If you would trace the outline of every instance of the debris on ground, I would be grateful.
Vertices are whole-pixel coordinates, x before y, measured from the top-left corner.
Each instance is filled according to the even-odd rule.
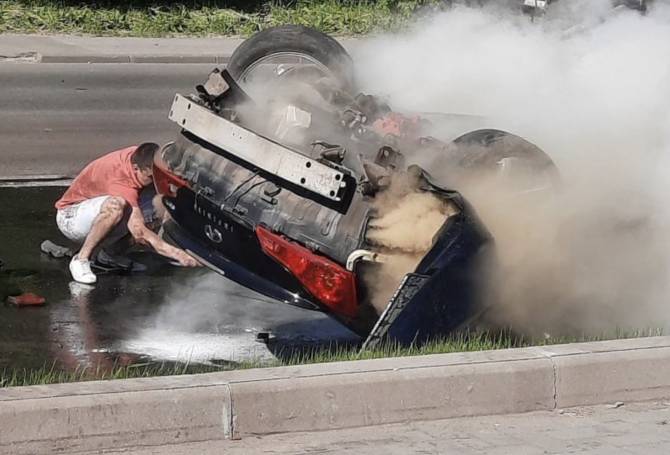
[[[255,339],[256,341],[264,344],[268,344],[272,335],[268,332],[258,332]]]
[[[23,306],[42,306],[46,301],[46,299],[31,292],[24,292],[18,287],[14,281],[15,276],[27,273],[25,271],[17,270],[0,270],[0,298],[0,302],[5,301],[8,305]],[[0,259],[0,269],[1,269],[4,264]]]
[[[17,295],[21,294],[21,290],[14,282],[12,278],[12,274],[7,270],[0,270],[0,302],[4,301],[8,297]],[[0,264],[0,269],[2,266]]]
[[[6,300],[8,304],[18,306],[40,306],[46,304],[46,299],[36,294],[30,292],[26,292],[19,295],[13,296],[9,296]]]
[[[55,258],[72,257],[74,253],[71,249],[57,244],[49,240],[46,240],[41,243],[40,248],[42,252],[51,256]]]
[[[614,409],[618,408],[624,405],[624,402],[619,401],[615,402],[616,403],[606,405],[607,408]]]

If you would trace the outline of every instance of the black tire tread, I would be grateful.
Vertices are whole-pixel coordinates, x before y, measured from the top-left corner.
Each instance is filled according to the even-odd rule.
[[[466,168],[488,167],[493,165],[503,158],[512,157],[524,158],[532,161],[538,169],[547,169],[556,168],[553,160],[540,148],[519,136],[498,129],[481,129],[466,133],[454,140],[453,144],[462,149],[463,153],[460,159],[460,165]]]
[[[246,40],[234,51],[227,66],[229,73],[237,79],[242,75],[245,69],[260,59],[277,52],[293,52],[306,54],[317,60],[329,69],[338,80],[342,88],[349,89],[353,88],[353,62],[346,50],[333,38],[317,30],[308,27],[297,25],[287,25],[283,26],[273,27],[257,33]]]

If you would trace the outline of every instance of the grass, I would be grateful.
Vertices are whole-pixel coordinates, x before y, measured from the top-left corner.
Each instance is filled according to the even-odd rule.
[[[0,5],[0,33],[46,33],[149,37],[182,36],[246,36],[270,26],[289,24],[300,24],[313,27],[328,33],[340,35],[360,35],[382,30],[391,30],[407,25],[413,16],[427,8],[439,7],[440,0],[349,0],[241,1],[193,1],[173,2],[165,0],[153,1],[116,1],[106,0],[73,2],[66,0],[1,0]]]
[[[6,369],[0,372],[0,387],[23,386],[95,380],[119,379],[204,373],[264,367],[285,366],[381,358],[425,355],[458,352],[467,352],[580,342],[599,341],[611,339],[636,338],[663,335],[663,329],[652,328],[641,330],[628,330],[620,329],[595,335],[588,335],[557,337],[547,336],[537,339],[514,335],[511,331],[462,333],[442,340],[436,340],[423,346],[401,347],[390,343],[369,351],[360,351],[357,347],[336,345],[327,347],[309,349],[303,352],[278,353],[278,360],[271,362],[247,361],[222,366],[204,365],[144,363],[140,364],[115,366],[110,369],[83,369],[72,371],[63,371],[54,364],[37,369]]]
[[[145,363],[132,365],[116,366],[109,370],[83,368],[72,371],[64,371],[54,364],[37,369],[6,369],[0,372],[0,387],[6,387],[36,385],[97,380],[123,379],[134,378],[205,373],[223,370],[214,366],[199,365],[153,364]]]

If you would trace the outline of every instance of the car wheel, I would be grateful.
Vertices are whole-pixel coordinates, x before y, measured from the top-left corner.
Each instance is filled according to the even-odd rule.
[[[286,73],[287,69],[293,69],[298,66],[307,67],[322,76],[328,76],[343,89],[347,91],[353,90],[353,62],[346,50],[333,38],[316,30],[307,27],[296,25],[288,25],[266,29],[257,33],[245,41],[234,51],[227,66],[227,71],[243,86],[260,73],[272,69],[275,75]]]
[[[480,175],[494,175],[498,178],[508,183],[519,192],[527,192],[541,190],[552,190],[557,188],[559,184],[559,175],[557,167],[551,158],[537,146],[518,136],[504,131],[493,129],[483,129],[467,133],[454,140],[448,147],[450,161],[458,171],[461,176],[467,178]]]

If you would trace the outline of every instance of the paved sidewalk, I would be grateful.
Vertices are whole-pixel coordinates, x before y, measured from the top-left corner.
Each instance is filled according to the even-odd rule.
[[[205,38],[145,38],[123,37],[88,37],[64,35],[34,35],[0,34],[0,62],[39,63],[227,63],[231,54],[243,40],[242,38],[221,37]],[[341,41],[345,47],[349,47],[356,39],[345,39]]]
[[[622,407],[606,406],[583,407],[549,412],[539,412],[502,416],[492,416],[399,424],[334,431],[272,435],[259,438],[250,437],[237,441],[212,441],[179,445],[170,445],[86,453],[150,455],[157,454],[173,455],[202,454],[311,454],[402,455],[411,453],[468,455],[525,454],[585,454],[664,455],[670,453],[670,403],[663,402],[626,403]]]

